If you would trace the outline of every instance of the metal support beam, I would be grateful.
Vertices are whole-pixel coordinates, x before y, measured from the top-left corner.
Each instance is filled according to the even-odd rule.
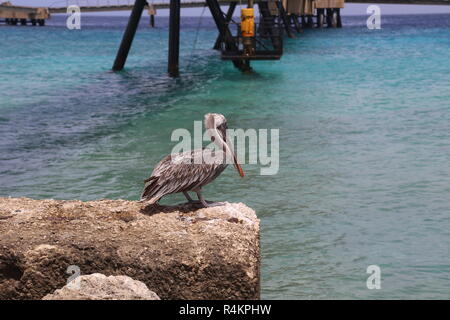
[[[291,29],[289,21],[284,7],[281,1],[275,1],[278,9],[279,10],[279,14],[282,20],[287,34],[289,38],[295,38],[295,36]]]
[[[307,18],[307,27],[309,28],[313,28],[314,26],[313,20],[313,16],[312,15],[308,15]]]
[[[318,9],[317,10],[317,27],[319,28],[323,28],[324,22],[324,18],[325,18],[324,14],[324,10],[326,9],[320,8]]]
[[[342,28],[342,22],[340,12],[340,8],[335,9],[337,10],[337,26],[338,28]]]
[[[137,28],[145,5],[147,1],[145,0],[136,0],[131,13],[128,23],[127,27],[124,34],[112,69],[116,71],[122,70],[126,62],[127,57]]]
[[[262,21],[260,21],[260,28],[263,34],[266,35],[268,34],[271,35],[272,28],[275,23],[275,17],[271,15],[270,10],[268,6],[268,2],[266,1],[260,1],[258,2],[257,2],[260,15],[262,16]]]
[[[228,11],[227,11],[225,19],[226,19],[226,23],[229,24],[232,19],[237,3],[238,2],[231,2],[229,5]],[[214,45],[213,49],[218,50],[220,49],[220,47],[222,40],[220,33],[219,34]]]
[[[151,14],[150,17],[150,25],[153,29],[155,26],[155,18],[153,14]]]
[[[332,11],[332,16],[331,20],[332,26],[333,28],[337,28],[338,26],[338,15],[337,10],[338,9],[334,8],[330,11]]]
[[[206,2],[214,19],[216,25],[219,31],[220,36],[225,45],[226,50],[238,51],[238,48],[228,27],[228,25],[219,4],[217,0],[206,0]],[[250,66],[242,60],[232,60],[235,67],[245,72],[251,70]]]
[[[180,0],[170,0],[170,7],[169,30],[169,41],[168,64],[168,70],[169,76],[174,77],[179,77],[179,53],[180,31],[180,6],[181,8]]]
[[[330,28],[332,27],[332,21],[333,9],[329,8],[327,8],[326,11],[326,15],[327,27]]]
[[[275,49],[279,49],[281,45],[281,44],[277,37],[274,36],[274,30],[273,30],[275,23],[275,17],[271,15],[270,10],[268,6],[268,2],[266,1],[259,1],[258,3],[257,1],[259,11],[262,17],[262,23],[260,20],[260,28],[261,28],[264,35],[266,35],[270,36],[272,44]]]
[[[301,27],[301,26],[298,20],[298,16],[296,14],[292,14],[290,15],[292,22],[293,20],[294,26],[295,28],[298,33],[302,32]]]
[[[301,15],[301,22],[302,28],[307,28],[306,18],[305,15]]]

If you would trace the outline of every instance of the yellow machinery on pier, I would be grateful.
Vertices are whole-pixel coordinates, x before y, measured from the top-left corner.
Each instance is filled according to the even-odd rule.
[[[259,25],[255,22],[255,17],[253,5],[253,0],[249,0],[246,8],[241,8],[241,18],[240,22],[237,26],[237,35],[232,38],[236,45],[230,47],[223,43],[221,49],[222,53],[221,57],[225,60],[242,60],[248,65],[249,60],[279,60],[282,54],[282,32],[279,25],[273,21],[269,26],[264,26],[260,18]],[[262,4],[259,0],[258,5]],[[260,31],[264,28],[263,32]],[[267,0],[265,3],[267,6]]]
[[[241,11],[241,30],[243,37],[254,37],[255,32],[254,27],[255,29],[254,14],[254,9],[252,8],[242,8]]]
[[[244,50],[244,55],[249,56],[253,55],[255,50],[254,45],[255,28],[254,15],[254,8],[241,8],[241,32]]]

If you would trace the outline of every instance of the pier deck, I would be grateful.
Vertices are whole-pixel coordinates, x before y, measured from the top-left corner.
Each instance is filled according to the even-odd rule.
[[[50,18],[50,13],[48,8],[44,7],[36,7],[16,6],[9,2],[4,2],[0,4],[0,19],[4,19],[7,24],[16,25],[19,23],[23,25],[29,22],[33,25],[39,24],[41,26],[45,24],[45,20]]]
[[[450,0],[345,0],[346,3],[365,3],[396,4],[403,4],[426,5],[450,5]],[[104,5],[80,6],[80,9],[84,12],[96,12],[119,11],[130,11],[134,7],[131,0],[131,4],[117,5]],[[184,8],[203,7],[207,5],[205,0],[188,0],[181,2],[181,7]],[[170,0],[157,0],[153,2],[154,9],[169,9],[170,5]],[[49,8],[50,13],[66,13],[67,7],[51,7]],[[226,5],[234,1],[226,0],[219,0],[218,2],[222,5]]]
[[[346,3],[358,3],[401,4],[428,5],[450,5],[450,0],[345,0]],[[80,9],[84,12],[95,12],[118,11],[130,11],[134,7],[131,0],[131,4],[119,5],[104,5],[80,6]],[[184,8],[203,7],[207,5],[205,0],[188,0],[181,2],[181,7]],[[170,5],[170,0],[157,0],[153,2],[154,9],[169,9]],[[49,8],[50,13],[66,13],[67,7],[51,7]],[[219,0],[218,2],[222,5],[226,5],[234,1],[226,0]],[[282,1],[288,3],[290,1]]]
[[[29,21],[34,25],[37,23],[43,25],[45,20],[50,18],[51,14],[62,14],[67,12],[68,5],[79,3],[81,12],[97,12],[120,11],[132,11],[134,4],[134,0],[123,0],[113,1],[109,1],[88,0],[84,1],[68,1],[66,6],[36,7],[30,7],[13,5],[10,1],[0,3],[0,19],[4,19],[9,24],[25,24]],[[348,3],[360,3],[399,4],[430,5],[450,5],[450,0],[345,0]],[[325,7],[318,3],[333,2],[342,2],[342,9],[344,1],[332,0],[284,0],[282,4],[289,10],[292,2],[301,3],[301,6],[305,7],[304,2],[311,2],[310,6],[306,5],[307,11],[309,6],[311,11]],[[186,0],[180,2],[181,8],[186,8],[203,7],[207,5],[206,0]],[[151,4],[152,8],[146,5],[145,9],[149,10],[166,9],[170,9],[170,0],[156,0]],[[221,5],[227,5],[235,1],[225,0],[216,1]],[[331,5],[329,8],[336,7]]]

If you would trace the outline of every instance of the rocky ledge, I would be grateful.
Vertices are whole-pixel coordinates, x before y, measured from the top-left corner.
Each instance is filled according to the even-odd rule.
[[[72,280],[65,286],[61,289],[56,290],[53,294],[49,294],[44,297],[43,300],[160,300],[156,293],[149,290],[145,284],[126,276],[110,276],[108,277],[102,274],[97,273],[89,275],[81,275]]]
[[[127,276],[142,282],[162,299],[259,299],[260,289],[260,267],[259,222],[254,211],[241,203],[227,203],[223,206],[208,208],[199,208],[193,205],[166,207],[155,205],[147,206],[143,203],[121,200],[75,201],[35,200],[24,198],[0,198],[0,299],[39,299],[65,286],[67,281],[77,276],[99,273],[109,276]]]

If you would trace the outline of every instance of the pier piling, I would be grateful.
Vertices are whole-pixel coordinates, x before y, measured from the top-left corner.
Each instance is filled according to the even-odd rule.
[[[327,27],[330,28],[332,27],[332,20],[333,10],[331,8],[327,8],[326,11],[326,17]]]
[[[307,24],[309,28],[313,28],[314,26],[313,17],[312,15],[308,15],[307,18]]]
[[[292,14],[291,17],[293,21],[294,25],[295,28],[298,33],[302,32],[301,24],[299,22],[298,17],[299,19],[298,15],[294,14]]]
[[[127,57],[133,40],[141,17],[144,7],[148,1],[144,0],[136,0],[134,5],[121,43],[113,66],[113,70],[116,71],[122,70],[126,62]]]
[[[342,28],[342,22],[340,12],[340,8],[338,8],[336,9],[337,15],[337,26],[338,28]]]
[[[179,52],[180,30],[180,0],[170,0],[170,6],[169,29],[169,41],[168,64],[168,70],[169,76],[174,77],[179,77]]]
[[[324,9],[317,9],[317,27],[319,28],[323,28],[324,22]]]
[[[155,26],[155,22],[154,15],[150,15],[150,25],[153,29]]]
[[[148,2],[148,13],[150,17],[150,25],[153,29],[155,26],[155,21],[156,9],[153,4],[149,4]]]

